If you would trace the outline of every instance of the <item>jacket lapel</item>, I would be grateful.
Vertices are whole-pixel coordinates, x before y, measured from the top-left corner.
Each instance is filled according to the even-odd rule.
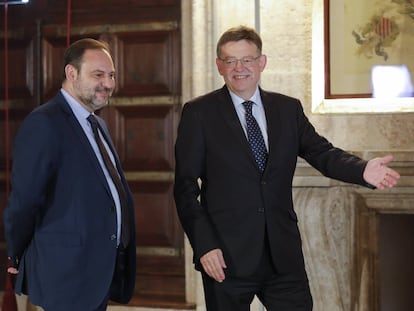
[[[235,139],[239,142],[241,147],[245,154],[249,157],[250,161],[258,171],[259,171],[253,154],[251,148],[241,124],[236,111],[233,104],[231,97],[228,90],[225,85],[218,94],[219,108],[220,112],[231,131],[234,135]]]
[[[277,156],[278,141],[283,130],[280,127],[280,106],[275,101],[273,97],[268,93],[259,88],[264,109],[266,118],[267,128],[268,141],[269,151],[268,159],[265,171],[266,174],[267,168],[271,167],[273,162]]]
[[[111,199],[112,197],[109,187],[104,174],[97,158],[90,144],[88,139],[81,126],[74,115],[69,105],[61,94],[60,91],[56,98],[59,102],[60,106],[66,115],[66,119],[73,130],[77,135],[79,139],[80,144],[85,151],[90,162],[100,181],[103,185]],[[73,147],[76,148],[76,146]]]

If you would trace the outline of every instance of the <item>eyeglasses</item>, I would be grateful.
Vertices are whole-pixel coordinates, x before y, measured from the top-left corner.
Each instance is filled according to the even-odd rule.
[[[226,68],[234,68],[236,67],[238,62],[240,61],[241,64],[245,67],[251,67],[254,65],[255,61],[261,57],[261,55],[260,55],[256,57],[244,57],[239,59],[237,58],[231,58],[221,59],[219,58]]]

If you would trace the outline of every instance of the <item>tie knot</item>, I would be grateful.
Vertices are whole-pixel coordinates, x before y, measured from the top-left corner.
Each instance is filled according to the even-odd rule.
[[[87,118],[87,119],[91,125],[92,129],[97,129],[98,127],[98,122],[96,118],[93,114],[90,114]]]
[[[251,114],[252,114],[252,108],[253,102],[251,101],[246,101],[242,103],[245,109],[246,113]]]

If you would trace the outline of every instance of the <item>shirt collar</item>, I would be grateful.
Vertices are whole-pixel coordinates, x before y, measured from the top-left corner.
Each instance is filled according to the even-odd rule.
[[[61,92],[64,97],[68,103],[73,112],[74,113],[78,120],[85,119],[91,114],[91,113],[65,90],[62,88],[61,87]]]
[[[247,101],[237,95],[229,89],[228,89],[233,102],[235,106],[239,106],[244,102]],[[251,98],[249,98],[249,100],[255,103],[260,105],[261,101],[260,95],[259,88],[257,87],[255,92]]]

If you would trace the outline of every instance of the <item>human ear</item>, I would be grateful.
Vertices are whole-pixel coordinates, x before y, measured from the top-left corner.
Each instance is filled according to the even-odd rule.
[[[267,62],[267,59],[266,54],[265,56],[264,54],[260,56],[259,62],[261,71],[263,71],[265,67]]]
[[[76,79],[77,75],[77,71],[75,67],[73,65],[69,64],[65,66],[65,71],[66,79],[70,81],[74,81]]]
[[[222,61],[218,58],[216,58],[216,63],[219,74],[223,76],[223,66]]]

